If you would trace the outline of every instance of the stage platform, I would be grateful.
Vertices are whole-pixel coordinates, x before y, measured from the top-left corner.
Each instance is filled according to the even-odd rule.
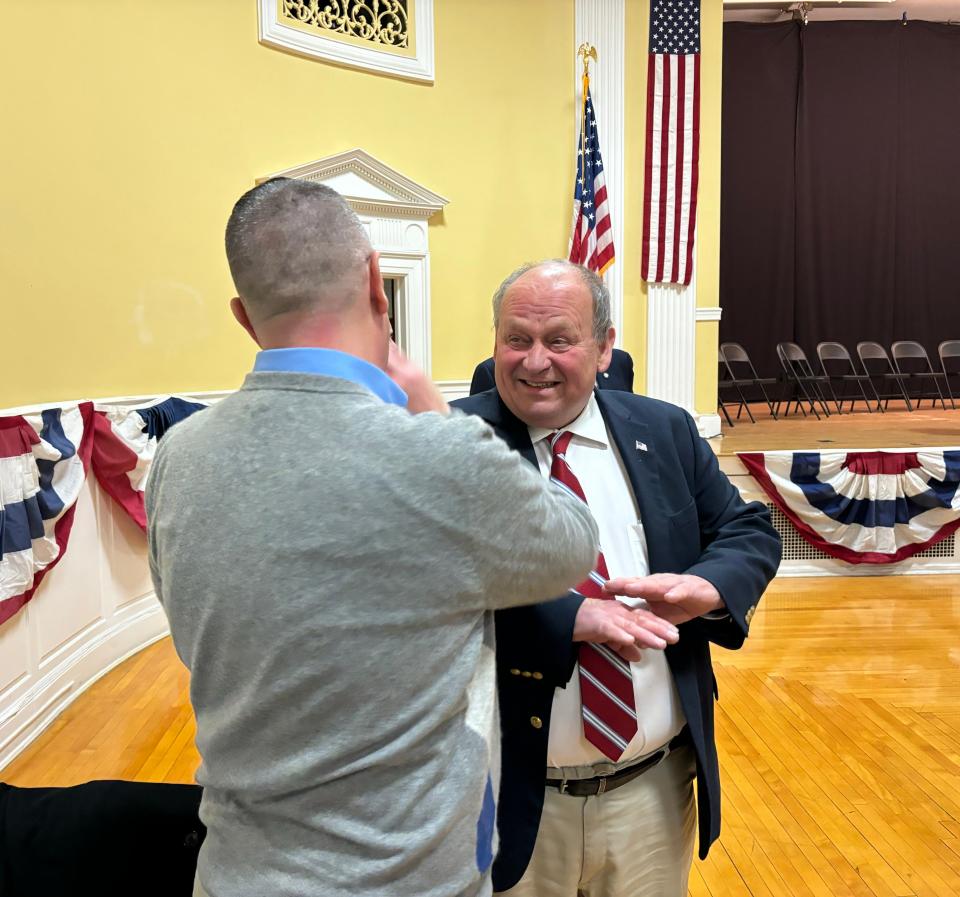
[[[925,408],[911,412],[889,409],[884,413],[867,413],[859,402],[856,413],[832,414],[828,419],[822,416],[819,421],[811,415],[806,418],[798,414],[776,420],[771,417],[766,405],[750,405],[757,422],[751,425],[745,411],[732,428],[723,421],[721,436],[708,440],[719,457],[730,456],[742,452],[838,448],[859,450],[928,447],[960,447],[960,409]]]
[[[718,457],[721,468],[738,488],[745,499],[761,501],[770,507],[773,520],[783,539],[784,553],[779,573],[788,576],[808,576],[825,575],[854,576],[913,573],[960,573],[960,536],[953,534],[908,560],[882,565],[850,564],[831,557],[805,541],[782,512],[774,506],[737,457],[738,452],[823,450],[912,450],[926,448],[960,447],[960,409],[925,408],[911,412],[892,407],[884,413],[868,413],[859,402],[855,413],[833,414],[828,418],[795,414],[776,420],[772,418],[766,405],[750,405],[757,423],[751,424],[745,411],[732,428],[724,422],[721,435],[709,441]]]

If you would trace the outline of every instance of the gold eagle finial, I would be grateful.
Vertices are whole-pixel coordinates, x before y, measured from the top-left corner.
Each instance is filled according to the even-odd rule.
[[[596,48],[588,42],[584,42],[578,47],[577,54],[577,58],[582,58],[583,64],[583,74],[588,76],[590,60],[597,61],[598,57]]]

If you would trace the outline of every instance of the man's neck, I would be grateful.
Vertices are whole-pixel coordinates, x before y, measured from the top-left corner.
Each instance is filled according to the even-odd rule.
[[[313,320],[307,326],[300,324],[285,326],[285,322],[266,322],[262,332],[258,331],[259,343],[262,349],[303,348],[315,348],[332,349],[352,355],[368,362],[384,370],[383,347],[376,344],[371,333],[367,333],[365,328],[343,327],[340,322],[328,322]]]

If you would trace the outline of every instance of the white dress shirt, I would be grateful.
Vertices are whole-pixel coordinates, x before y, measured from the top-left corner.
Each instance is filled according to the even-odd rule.
[[[574,434],[566,452],[566,462],[578,480],[598,526],[602,551],[611,578],[644,576],[649,573],[646,539],[631,486],[619,454],[608,433],[595,398],[593,394],[579,417],[564,429]],[[660,748],[681,730],[685,722],[678,695],[663,652],[646,648],[642,661],[631,663],[638,724],[638,730],[617,765],[625,765]],[[566,687],[556,690],[553,703],[548,748],[548,766],[554,768],[592,766],[611,763],[598,749],[585,739],[582,724],[578,665]],[[530,426],[529,431],[542,475],[549,478],[552,461],[549,436],[555,431]],[[630,606],[646,606],[642,599],[619,598]]]

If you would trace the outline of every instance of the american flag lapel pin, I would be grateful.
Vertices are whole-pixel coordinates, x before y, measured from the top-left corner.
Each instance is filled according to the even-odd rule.
[[[648,449],[646,443],[640,441],[636,441],[635,444],[636,450],[639,452],[646,452]]]

